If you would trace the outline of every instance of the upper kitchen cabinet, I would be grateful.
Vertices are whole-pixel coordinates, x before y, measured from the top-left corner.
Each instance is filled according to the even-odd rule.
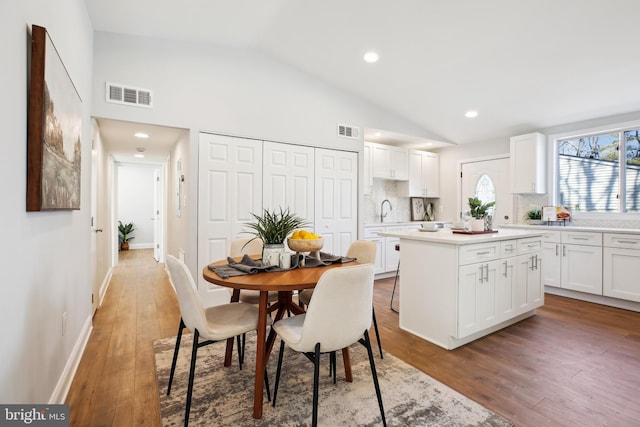
[[[378,178],[405,181],[408,180],[408,150],[404,148],[370,142],[372,151],[371,153],[372,159],[372,174],[374,178]]]
[[[401,189],[401,194],[408,197],[428,197],[435,198],[439,197],[439,154],[417,150],[409,150],[409,180],[405,183]]]
[[[546,194],[546,136],[540,133],[531,133],[510,138],[510,149],[511,191],[513,193]]]

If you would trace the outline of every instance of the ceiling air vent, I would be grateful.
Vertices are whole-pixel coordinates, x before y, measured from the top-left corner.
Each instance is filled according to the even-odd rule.
[[[106,102],[136,106],[148,108],[152,108],[152,92],[149,90],[111,82],[106,82]]]
[[[338,125],[338,135],[342,137],[354,139],[359,139],[360,132],[358,127],[339,124]]]

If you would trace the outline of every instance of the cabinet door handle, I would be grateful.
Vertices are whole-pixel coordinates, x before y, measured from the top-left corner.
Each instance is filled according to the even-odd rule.
[[[533,248],[539,246],[535,244],[528,244],[527,247],[529,248]]]
[[[538,268],[538,261],[539,259],[537,253],[535,256],[535,270],[538,270],[539,266]]]
[[[556,244],[555,247],[556,256],[560,255],[559,254],[559,244]]]
[[[532,255],[530,256],[531,266],[528,268],[533,271],[534,269],[534,256]]]
[[[485,281],[488,282],[489,282],[489,269],[488,264],[485,264],[486,270],[486,274]]]
[[[583,237],[572,237],[569,239],[574,240],[585,241],[589,240],[589,238]]]
[[[483,265],[480,265],[479,267],[480,271],[480,275],[479,280],[480,283],[483,283],[484,279],[483,272]]]
[[[504,266],[504,274],[503,272],[504,277],[508,277],[508,262],[506,261],[503,262]]]
[[[481,251],[483,252],[478,252],[475,254],[480,255],[486,255],[491,253],[491,251]]]
[[[563,251],[562,249],[563,255],[563,257],[566,257],[566,245],[563,245]]]
[[[618,243],[627,244],[635,244],[639,243],[637,241],[625,240],[618,240]]]

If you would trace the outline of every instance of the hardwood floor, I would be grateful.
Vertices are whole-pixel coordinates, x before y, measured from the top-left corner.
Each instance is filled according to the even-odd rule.
[[[376,281],[374,301],[384,351],[396,356],[520,426],[640,426],[640,313],[622,310],[550,295],[536,316],[455,350],[447,351],[398,329],[398,315],[388,308],[394,279]],[[137,250],[123,253],[103,303],[94,318],[94,328],[67,399],[70,406],[72,426],[101,426],[160,425],[152,343],[157,338],[175,336],[180,316],[177,302],[164,271],[164,265],[153,261],[151,250]]]

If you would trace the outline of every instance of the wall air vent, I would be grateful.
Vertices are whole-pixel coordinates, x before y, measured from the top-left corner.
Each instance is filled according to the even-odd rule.
[[[106,102],[150,108],[153,108],[152,99],[152,94],[151,90],[133,87],[132,86],[109,82],[106,82]]]
[[[360,131],[358,127],[339,124],[338,125],[338,136],[354,139],[359,139],[360,135]]]

